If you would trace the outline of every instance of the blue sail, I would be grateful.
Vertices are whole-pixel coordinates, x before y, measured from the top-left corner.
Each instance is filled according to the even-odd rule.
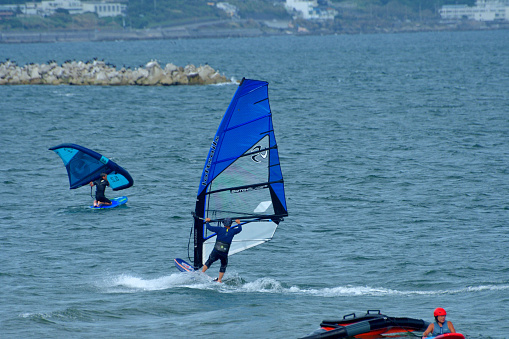
[[[107,173],[111,189],[116,191],[125,189],[131,187],[134,181],[127,171],[109,159],[96,152],[75,144],[68,143],[49,148],[60,156],[66,168],[68,173],[70,189],[75,189],[88,184],[92,181],[99,179],[101,173]]]
[[[230,249],[230,255],[263,243],[271,239],[280,221],[288,215],[284,187],[284,182],[279,160],[278,150],[273,128],[272,117],[268,95],[268,83],[263,81],[243,79],[238,88],[222,120],[211,145],[200,180],[195,211],[195,241],[194,264],[195,268],[201,267],[212,249],[215,241],[215,234],[209,234],[203,221],[207,217],[213,220],[220,220],[226,218],[241,219],[243,231],[236,235]]]

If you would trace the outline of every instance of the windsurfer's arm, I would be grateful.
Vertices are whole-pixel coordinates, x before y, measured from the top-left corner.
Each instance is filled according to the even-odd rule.
[[[206,224],[206,228],[211,231],[214,232],[218,232],[220,228],[220,227],[210,225],[210,223],[208,223],[212,220],[210,218],[206,218],[205,220]]]
[[[212,220],[210,218],[206,218],[205,220],[206,224],[206,228],[210,230],[211,230],[210,227],[212,227],[209,222]]]
[[[238,225],[234,228],[237,230],[235,234],[237,234],[241,232],[242,230],[242,226],[239,219],[236,219],[235,221],[237,224]]]

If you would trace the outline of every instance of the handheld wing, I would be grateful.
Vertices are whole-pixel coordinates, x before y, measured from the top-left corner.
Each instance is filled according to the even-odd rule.
[[[68,173],[70,189],[75,189],[88,184],[89,182],[100,178],[100,173],[107,173],[110,186],[114,191],[122,190],[131,187],[134,182],[129,173],[119,165],[98,153],[82,146],[70,143],[64,144],[49,148],[60,156],[66,168]]]

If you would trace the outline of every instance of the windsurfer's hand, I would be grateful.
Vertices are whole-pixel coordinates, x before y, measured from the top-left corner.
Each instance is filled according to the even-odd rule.
[[[238,219],[237,219],[234,221],[238,224],[240,224],[240,220]]]
[[[212,220],[210,218],[206,218],[205,220],[206,222],[210,222]]]

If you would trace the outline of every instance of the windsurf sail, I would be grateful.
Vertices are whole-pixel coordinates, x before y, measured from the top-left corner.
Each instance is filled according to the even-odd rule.
[[[98,153],[82,146],[70,143],[66,143],[54,147],[48,148],[60,156],[66,168],[68,173],[70,189],[75,189],[88,184],[92,181],[99,179],[101,173],[106,173],[111,188],[115,191],[122,190],[131,187],[134,181],[128,172],[114,162]]]
[[[194,269],[202,267],[213,248],[216,234],[207,230],[203,219],[208,218],[218,222],[226,218],[241,219],[243,231],[235,236],[228,252],[231,255],[271,240],[280,222],[288,215],[285,194],[283,177],[280,165],[278,150],[273,128],[272,115],[269,103],[267,82],[255,80],[243,79],[240,84],[222,120],[211,145],[200,180],[194,215]]]

